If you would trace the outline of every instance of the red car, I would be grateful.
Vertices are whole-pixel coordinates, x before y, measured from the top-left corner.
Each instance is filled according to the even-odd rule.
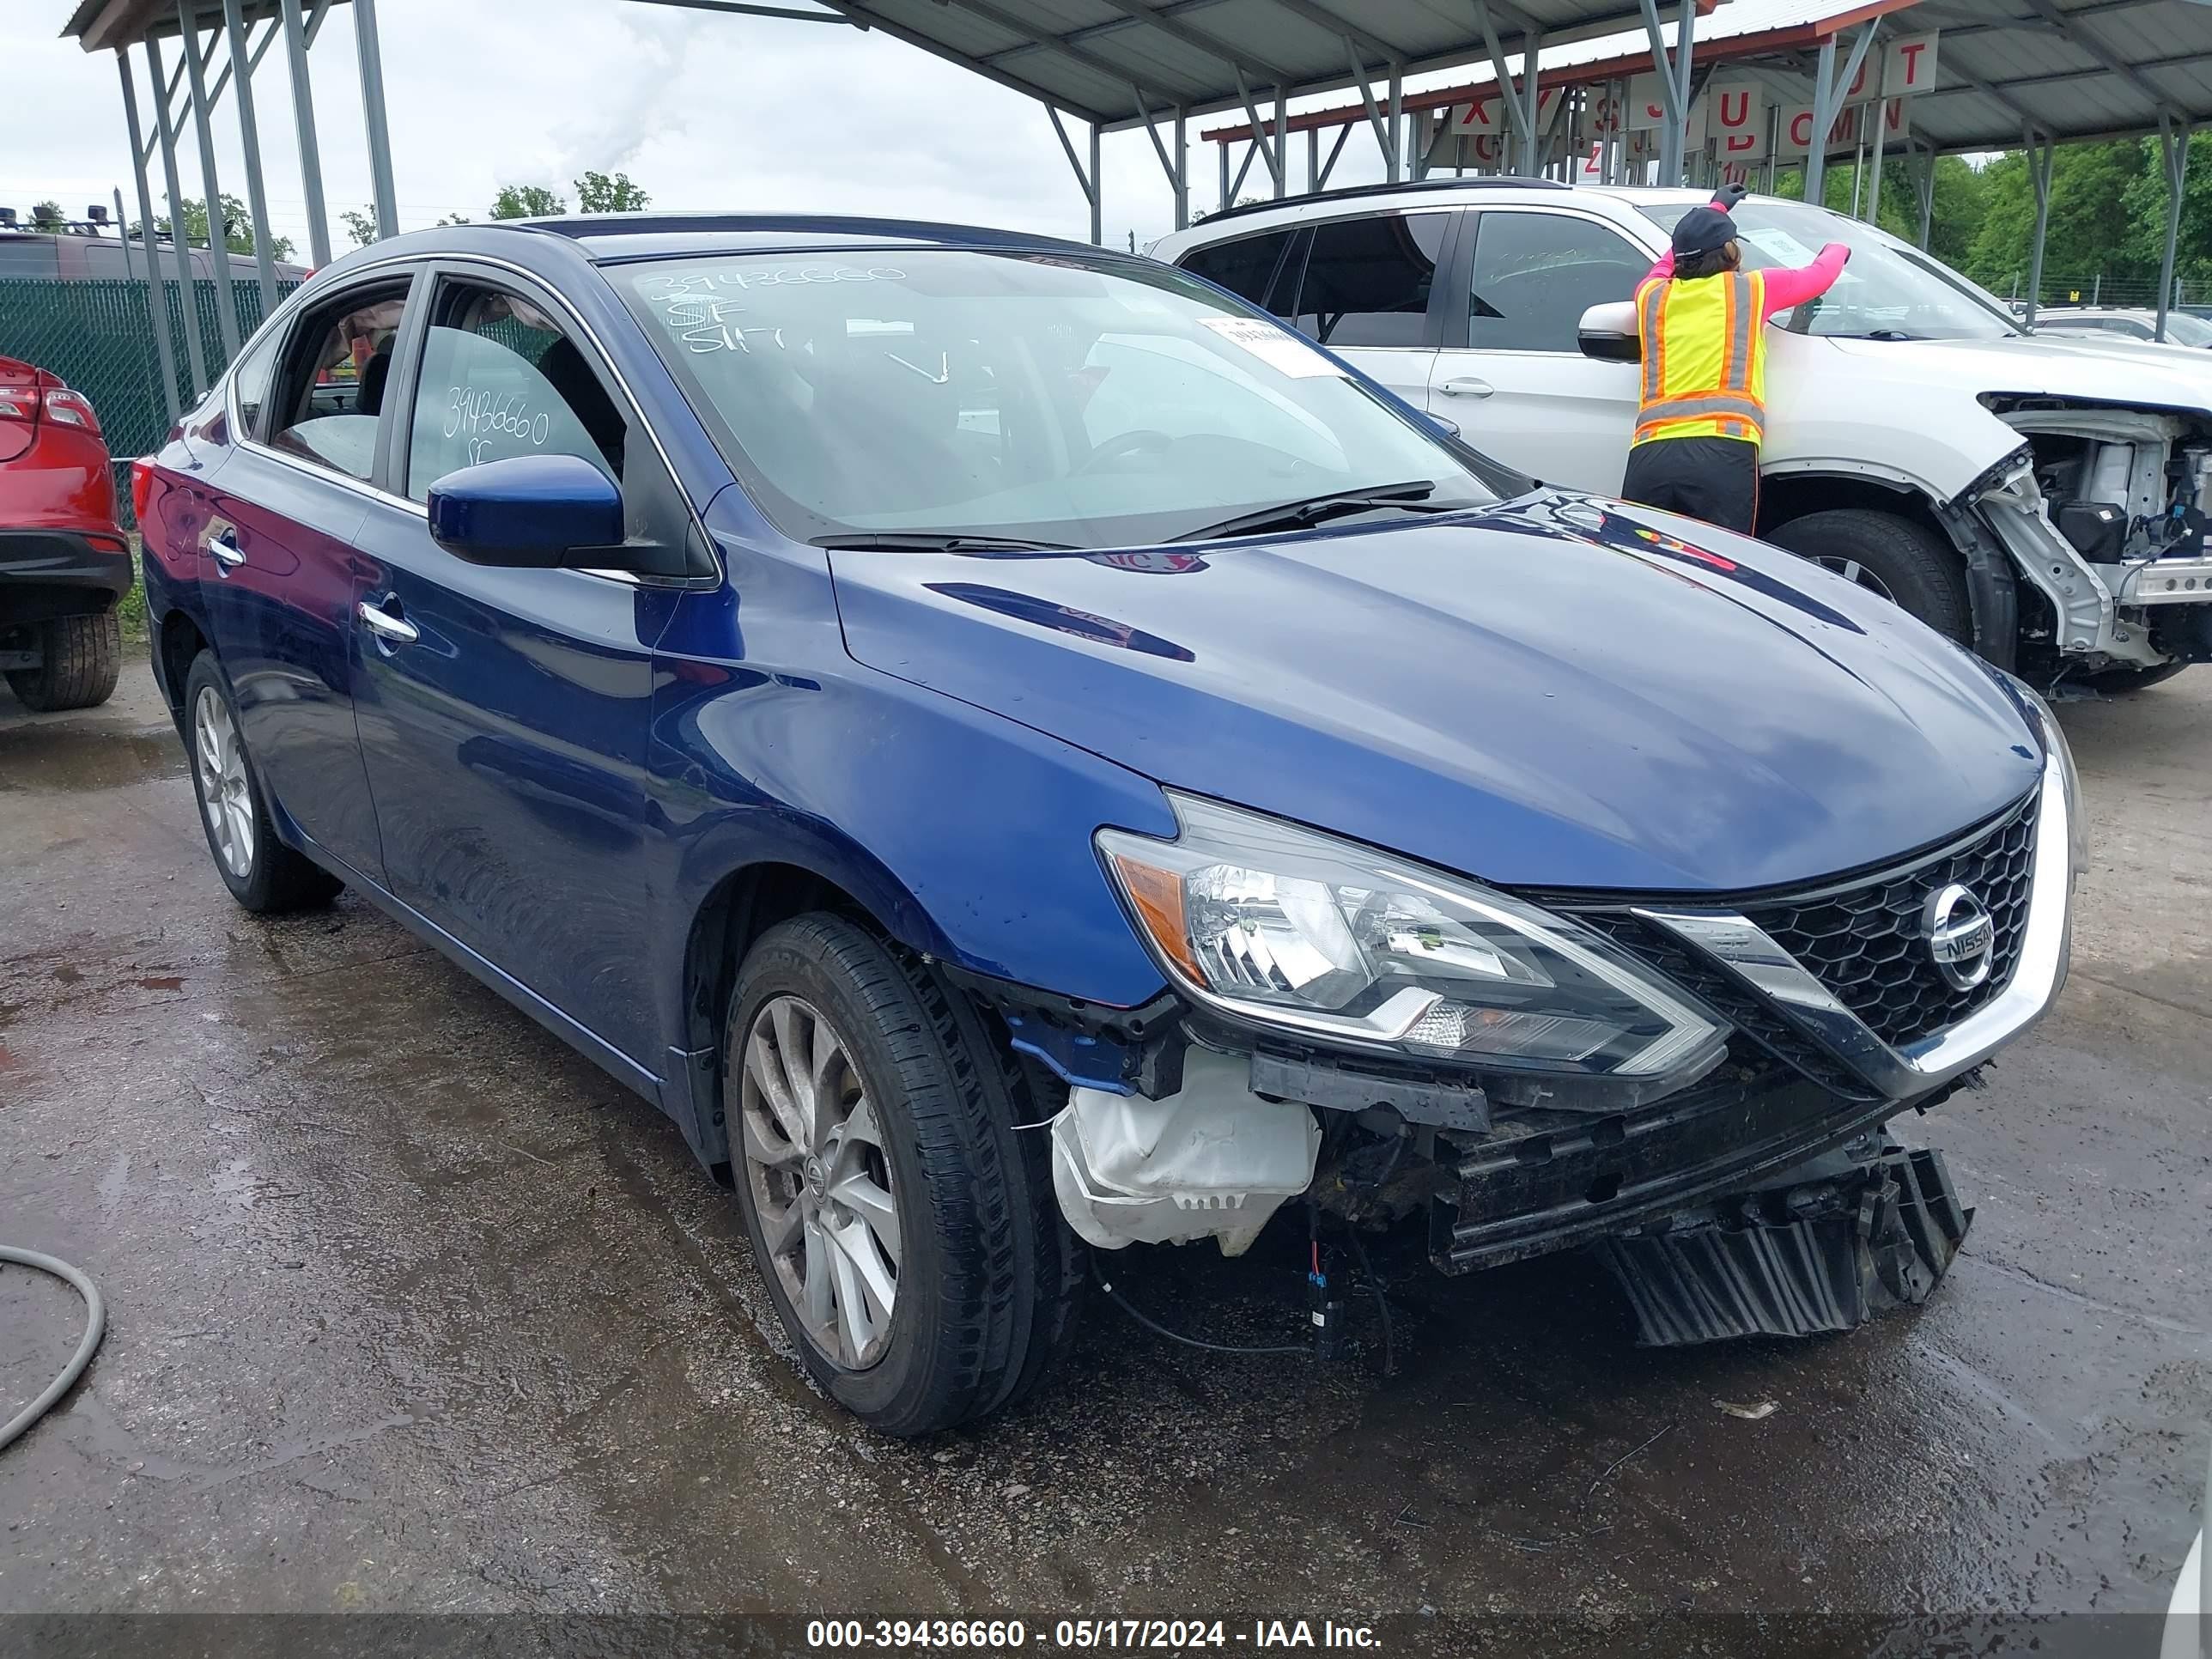
[[[116,522],[111,460],[92,404],[52,373],[16,359],[0,356],[0,666],[18,698],[31,709],[46,711],[88,707],[106,701],[118,683],[120,649],[117,605],[134,580],[130,546]]]

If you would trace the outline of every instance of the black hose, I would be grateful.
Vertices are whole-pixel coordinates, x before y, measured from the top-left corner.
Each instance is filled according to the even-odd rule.
[[[41,1271],[60,1279],[76,1290],[86,1304],[87,1324],[77,1349],[58,1376],[22,1411],[0,1426],[0,1450],[19,1438],[57,1402],[82,1376],[105,1334],[105,1305],[96,1285],[77,1268],[60,1260],[25,1249],[0,1245],[0,1261],[12,1262]]]
[[[1311,1345],[1243,1346],[1214,1343],[1180,1334],[1166,1328],[1136,1309],[1099,1273],[1099,1289],[1140,1326],[1165,1339],[1200,1351],[1234,1355],[1275,1355],[1295,1354],[1311,1357],[1314,1352]]]

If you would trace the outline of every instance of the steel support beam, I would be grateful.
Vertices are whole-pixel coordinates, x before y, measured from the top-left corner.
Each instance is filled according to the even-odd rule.
[[[1102,128],[1097,122],[1090,123],[1089,155],[1091,186],[1090,192],[1090,214],[1091,241],[1095,246],[1103,246],[1103,173],[1101,156]]]
[[[1677,88],[1665,46],[1663,28],[1656,0],[1638,0],[1654,69],[1660,81],[1664,125],[1662,143],[1662,184],[1670,182],[1666,169],[1670,155],[1679,170],[1680,136],[1686,124],[1686,112],[1680,106]],[[1678,175],[1671,182],[1679,182]]]
[[[1239,66],[1233,69],[1238,93],[1247,116],[1253,143],[1261,151],[1267,163],[1273,185],[1273,193],[1278,198],[1285,194],[1281,157],[1268,139],[1243,69]]]
[[[317,270],[331,263],[331,253],[307,55],[308,40],[301,10],[301,0],[282,0],[297,137],[312,258]]]
[[[2191,130],[2190,123],[2175,124],[2162,112],[2160,118],[2160,139],[2169,200],[2166,222],[2154,339],[2165,342],[2169,308],[2173,300],[2174,274],[2179,230],[2183,208]]]
[[[1670,120],[1673,160],[1662,167],[1662,184],[1672,187],[1682,184],[1686,163],[1686,129],[1691,104],[1691,75],[1696,13],[1695,0],[1681,0],[1674,67],[1674,112]]]
[[[240,346],[227,224],[220,189],[204,70],[191,13],[185,0],[179,0],[179,43],[186,63],[208,216],[210,252],[216,283],[218,335],[224,352],[224,366],[235,358]]]
[[[1063,124],[1059,108],[1048,105],[1045,106],[1051,125],[1090,207],[1091,240],[1095,246],[1103,243],[1102,190],[1099,172],[1099,128],[1096,123],[1090,124],[1089,155],[1090,160],[1088,172]]]
[[[231,67],[236,71],[240,125],[245,162],[248,206],[252,220],[263,318],[266,319],[276,308],[278,300],[273,233],[270,223],[252,82],[254,58],[248,55],[240,0],[224,0],[226,33]]]
[[[1875,131],[1871,152],[1871,171],[1869,176],[1865,218],[1868,222],[1878,225],[1886,139],[1887,100],[1881,94],[1880,82],[1877,78],[1877,94],[1873,105]]]
[[[1917,245],[1923,252],[1928,249],[1932,232],[1935,174],[1936,152],[1931,144],[1913,149],[1913,179],[1919,210]]]
[[[1275,128],[1273,143],[1275,197],[1279,200],[1287,195],[1288,164],[1287,140],[1288,100],[1291,92],[1286,86],[1279,85],[1276,88]]]
[[[1352,125],[1348,122],[1338,129],[1338,136],[1325,161],[1319,169],[1315,187],[1317,191],[1327,188],[1330,177],[1352,131]]]
[[[2045,137],[2039,144],[2036,134],[2031,130],[2025,133],[2030,171],[2036,199],[2036,211],[2025,321],[2032,331],[2037,315],[2048,227],[2051,167],[2056,140]]]
[[[1507,70],[1505,59],[1486,0],[1474,0],[1474,13],[1493,75],[1493,88],[1507,117],[1507,124],[1515,137],[1516,152],[1525,160],[1531,148],[1528,108],[1519,95],[1519,88]],[[1524,35],[1523,74],[1533,82],[1537,70],[1534,53],[1527,50],[1527,39]]]
[[[171,424],[177,422],[180,411],[177,392],[177,370],[167,310],[166,288],[159,275],[151,198],[144,164],[135,83],[127,52],[119,47],[115,53],[121,82],[127,132],[134,157],[133,179],[140,214],[150,327],[153,333],[162,379],[162,400]],[[118,224],[124,243],[128,270],[129,227],[118,198]]]
[[[191,266],[190,246],[174,144],[174,136],[166,106],[157,111],[157,137],[162,161],[170,220],[173,262],[179,285],[187,357],[194,401],[204,395],[210,382],[197,313],[196,287]],[[149,34],[143,42],[151,84],[158,88],[163,82],[158,41]],[[153,233],[150,222],[146,228],[150,240]]]
[[[1874,21],[1862,28],[1838,73],[1837,70],[1837,36],[1823,36],[1816,64],[1814,131],[1805,166],[1804,200],[1815,205],[1823,205],[1827,138],[1840,109],[1839,99],[1845,94],[1864,61],[1880,24]]]
[[[375,0],[353,0],[355,32],[374,207],[379,239],[392,236],[399,230],[381,64]]]
[[[1133,83],[1129,85],[1136,112],[1170,185],[1175,204],[1176,229],[1186,228],[1188,222],[1187,155],[1183,145],[1184,112],[1179,107],[1174,110],[1176,147],[1173,160],[1160,136],[1144,91]]]

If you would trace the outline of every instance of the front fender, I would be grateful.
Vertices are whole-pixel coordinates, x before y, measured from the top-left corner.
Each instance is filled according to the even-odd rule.
[[[848,891],[901,943],[969,971],[1084,1000],[1132,1008],[1159,994],[1165,981],[1134,935],[1092,848],[1093,831],[1108,823],[1171,836],[1176,823],[1157,785],[1136,774],[1006,719],[848,661],[839,673],[805,676],[686,661],[659,677],[648,761],[676,858],[663,914],[688,923],[730,874],[759,862],[790,863]],[[671,1032],[682,1030],[684,927],[672,931],[660,989]]]

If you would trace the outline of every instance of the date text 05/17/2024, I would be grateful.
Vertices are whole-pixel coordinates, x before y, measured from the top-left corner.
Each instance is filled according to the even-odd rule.
[[[1048,1628],[1009,1620],[810,1620],[806,1628],[806,1643],[811,1649],[885,1651],[958,1649],[987,1653],[1021,1650],[1033,1644],[1041,1650],[1121,1650],[1176,1652],[1198,1649],[1291,1650],[1297,1649],[1379,1650],[1382,1644],[1372,1627],[1325,1620],[1255,1620],[1245,1628],[1220,1620],[1059,1619]]]

